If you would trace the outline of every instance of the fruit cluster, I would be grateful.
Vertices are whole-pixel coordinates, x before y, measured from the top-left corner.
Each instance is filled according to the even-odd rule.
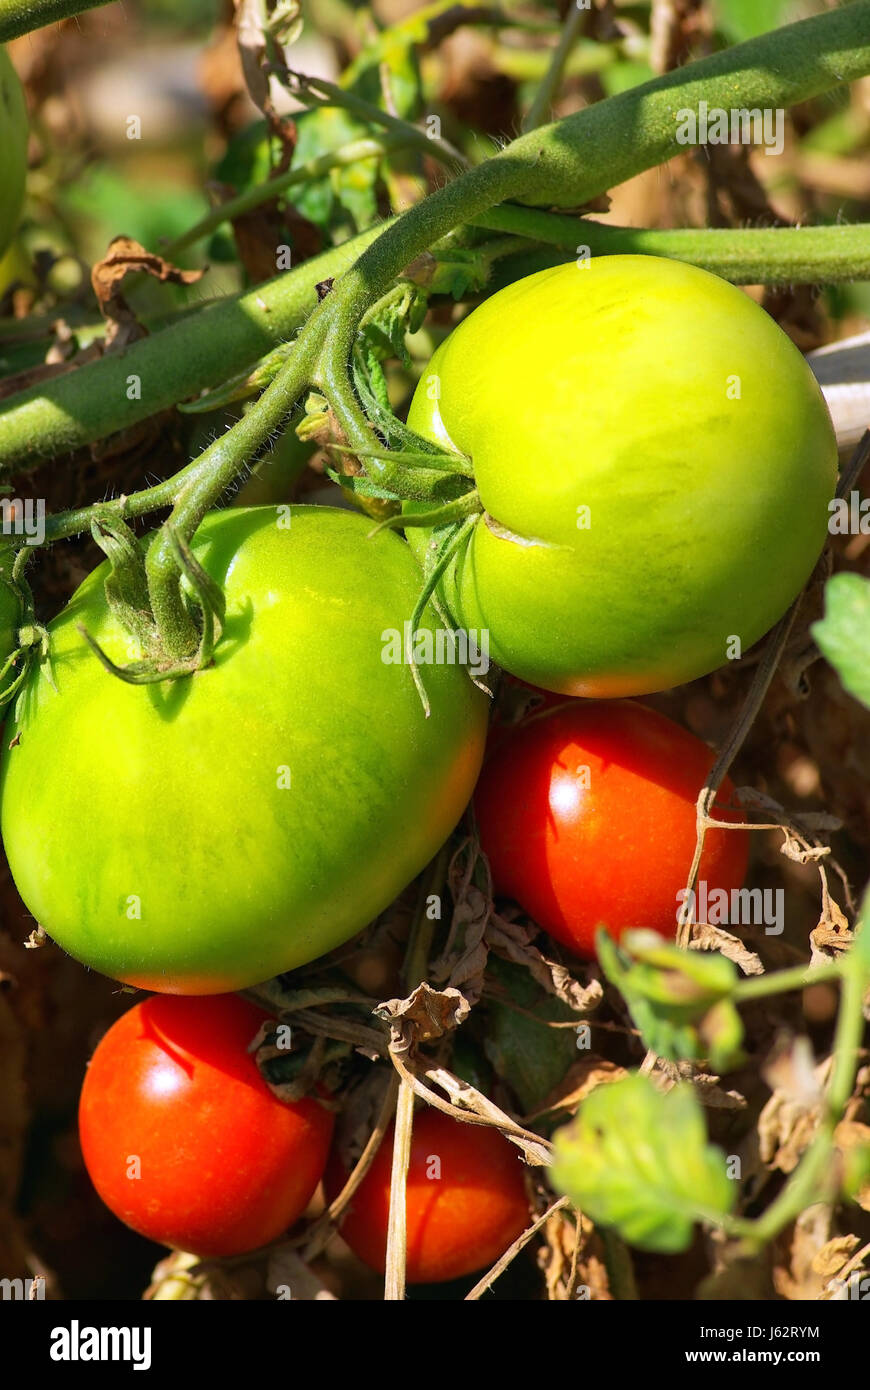
[[[448,618],[483,642],[503,673],[537,688],[538,700],[518,723],[488,722],[488,699],[456,662],[424,665],[425,715],[408,661],[388,659],[389,639],[413,611],[438,528],[407,526],[408,543],[349,510],[315,507],[230,509],[207,516],[193,540],[195,561],[226,599],[213,661],[191,676],[134,684],[106,672],[140,657],[135,634],[108,597],[109,563],[94,571],[49,628],[47,658],[33,666],[8,717],[0,796],[3,841],[21,898],[52,938],[85,966],[154,994],[122,1016],[97,1047],[81,1094],[83,1156],[99,1193],[120,1218],[153,1239],[203,1255],[237,1254],[275,1239],[302,1214],[322,1176],[335,1196],[346,1174],[331,1147],[333,1099],[325,1091],[286,1105],[266,1085],[248,1049],[266,1015],[232,993],[308,963],[350,939],[389,905],[443,846],[472,798],[496,893],[510,897],[572,954],[593,958],[596,931],[648,927],[671,937],[696,835],[695,805],[713,756],[693,735],[633,699],[703,675],[759,639],[802,588],[821,550],[836,476],[836,444],[823,399],[801,355],[767,315],[741,292],[702,270],[651,257],[613,256],[538,273],[491,296],[446,339],[423,374],[408,422],[419,435],[470,459],[482,508],[416,627],[435,638]],[[449,1280],[492,1261],[528,1224],[522,1162],[502,1135],[425,1111],[416,1117],[407,1189],[409,1279]],[[388,1137],[352,1198],[342,1233],[364,1262],[384,1268],[392,1148]],[[700,877],[728,893],[744,882],[748,840],[733,786],[724,782]]]

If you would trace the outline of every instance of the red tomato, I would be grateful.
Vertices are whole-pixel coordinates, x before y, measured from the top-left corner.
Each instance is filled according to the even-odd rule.
[[[458,1122],[430,1107],[415,1113],[406,1193],[407,1213],[407,1281],[412,1284],[450,1281],[493,1264],[530,1223],[522,1161],[516,1148],[494,1130]],[[368,1172],[356,1192],[340,1230],[344,1239],[362,1261],[382,1274],[385,1268],[392,1163],[393,1129],[389,1129]],[[341,1190],[347,1175],[334,1155],[327,1170],[326,1187],[331,1199]]]
[[[513,898],[542,928],[579,955],[593,959],[595,930],[602,924],[616,939],[630,927],[649,927],[670,938],[676,934],[679,890],[684,888],[696,841],[696,801],[715,756],[704,743],[659,713],[631,701],[599,702],[575,701],[532,716],[496,743],[484,766],[474,799],[482,846],[489,859],[496,893]],[[713,828],[707,832],[699,876],[711,893],[715,887],[730,892],[742,885],[748,863],[748,834]],[[713,812],[719,820],[742,821],[733,784],[725,778]]]
[[[246,1252],[274,1240],[301,1215],[323,1174],[334,1124],[331,1114],[314,1099],[286,1105],[273,1096],[247,1049],[267,1015],[240,997],[229,994],[197,997],[157,996],[148,998],[121,1017],[100,1041],[88,1068],[80,1100],[79,1127],[84,1163],[101,1198],[120,1219],[151,1240],[206,1257]]]

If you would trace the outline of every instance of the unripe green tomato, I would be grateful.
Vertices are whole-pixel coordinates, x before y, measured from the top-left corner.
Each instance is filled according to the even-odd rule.
[[[0,255],[7,249],[17,225],[23,201],[27,160],[28,126],[26,105],[20,81],[5,49],[0,48]]]
[[[507,286],[474,310],[439,347],[421,378],[408,419],[415,432],[470,455],[484,513],[445,576],[441,595],[459,625],[488,632],[491,659],[529,683],[565,694],[609,698],[649,693],[699,677],[749,648],[776,622],[808,578],[824,543],[837,470],[836,441],[824,399],[806,362],[777,324],[747,295],[723,280],[690,265],[647,256],[612,256],[546,270]],[[408,540],[421,557],[433,533],[409,527]]]
[[[237,990],[308,962],[349,939],[387,906],[437,852],[458,821],[471,795],[482,760],[488,702],[458,665],[429,664],[423,672],[432,712],[426,718],[408,666],[385,661],[385,632],[400,631],[417,601],[422,577],[408,547],[390,531],[370,538],[371,521],[343,510],[295,506],[286,530],[276,507],[233,508],[207,516],[192,542],[198,561],[226,594],[226,619],[212,665],[170,683],[131,685],[105,671],[80,634],[83,626],[117,665],[140,655],[105,598],[106,563],[90,574],[49,628],[50,660],[32,669],[5,729],[0,775],[0,825],[10,870],[25,905],[53,939],[79,961],[113,978],[161,993],[202,994]],[[431,632],[439,622],[430,606],[419,626]]]

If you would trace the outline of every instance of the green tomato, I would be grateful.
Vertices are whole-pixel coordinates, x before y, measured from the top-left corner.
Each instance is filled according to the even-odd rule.
[[[2,835],[14,879],[26,905],[49,934],[75,958],[111,977],[154,991],[193,994],[233,991],[303,964],[344,942],[381,912],[433,856],[456,824],[472,792],[482,757],[488,703],[461,668],[444,664],[423,669],[432,715],[426,719],[408,665],[386,663],[384,634],[410,618],[422,581],[410,548],[389,531],[370,539],[371,521],[355,513],[305,506],[293,509],[288,530],[273,507],[228,510],[209,517],[195,536],[194,553],[226,593],[227,617],[213,666],[171,683],[132,686],[107,673],[83,641],[81,623],[117,664],[139,655],[104,600],[105,564],[88,577],[49,629],[52,684],[44,668],[31,673],[6,732],[0,795]],[[421,627],[436,628],[438,618],[430,608]]]
[[[780,617],[807,579],[823,546],[838,465],[835,438],[823,396],[801,354],[771,318],[743,292],[703,270],[661,258],[616,255],[541,271],[499,291],[470,314],[436,351],[415,393],[408,422],[417,433],[470,455],[484,513],[446,574],[440,592],[455,621],[468,629],[487,630],[491,658],[525,681],[564,694],[605,698],[645,694],[696,678],[746,650]],[[421,556],[432,532],[408,528],[409,543]]]
[[[26,105],[20,81],[5,49],[0,47],[0,255],[7,248],[17,225],[23,202],[27,160],[28,126]]]

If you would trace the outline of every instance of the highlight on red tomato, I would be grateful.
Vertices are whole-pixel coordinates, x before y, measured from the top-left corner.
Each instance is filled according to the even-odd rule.
[[[481,843],[490,863],[495,892],[513,899],[546,931],[581,957],[594,958],[596,929],[603,925],[616,940],[628,928],[647,927],[673,938],[696,839],[696,803],[715,756],[703,742],[658,712],[631,701],[609,702],[570,701],[532,716],[510,731],[501,730],[488,756],[474,798]],[[698,877],[709,895],[717,888],[731,895],[744,881],[748,860],[748,833],[715,828],[708,829]],[[712,812],[718,820],[743,821],[734,787],[726,777]]]
[[[237,995],[189,997],[157,996],[146,999],[122,1016],[101,1039],[88,1068],[80,1098],[79,1133],[85,1164],[99,1196],[119,1218],[148,1239],[202,1256],[234,1255],[252,1250],[277,1238],[302,1215],[325,1169],[333,1128],[333,1116],[319,1101],[309,1098],[286,1105],[272,1093],[247,1050],[267,1014]]]
[[[406,1277],[409,1284],[446,1282],[492,1265],[530,1223],[522,1163],[518,1150],[493,1129],[457,1122],[431,1107],[415,1113],[406,1191],[407,1229]],[[391,1127],[354,1196],[340,1230],[344,1239],[356,1255],[371,1268],[383,1274],[385,1268],[392,1162],[393,1131]],[[325,1180],[327,1194],[332,1198],[341,1190],[347,1175],[337,1155],[332,1155]]]

